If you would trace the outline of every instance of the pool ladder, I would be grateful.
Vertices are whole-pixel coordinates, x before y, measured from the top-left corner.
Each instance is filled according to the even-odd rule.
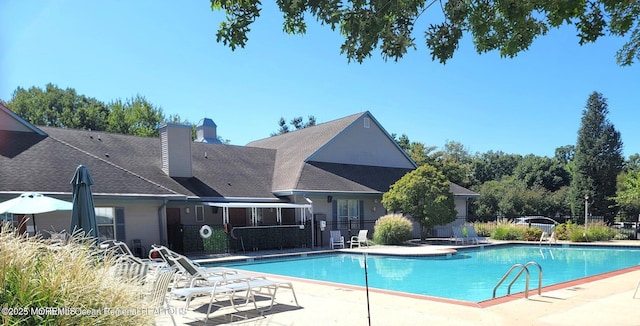
[[[529,271],[528,266],[534,265],[538,267],[539,272],[538,295],[541,295],[542,280],[543,274],[541,266],[535,261],[532,261],[525,264],[514,264],[505,274],[496,285],[493,290],[493,298],[495,298],[497,289],[516,269],[518,272],[511,282],[508,287],[507,295],[510,295],[511,287],[521,275],[524,272],[526,272],[525,287],[525,298],[528,298],[529,286],[530,275]]]

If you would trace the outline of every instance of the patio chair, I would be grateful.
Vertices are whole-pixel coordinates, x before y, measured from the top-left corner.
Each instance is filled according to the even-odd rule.
[[[450,240],[452,242],[456,245],[459,241],[462,245],[464,244],[466,240],[464,235],[462,231],[462,226],[452,226],[452,234]]]
[[[62,244],[66,243],[67,237],[66,231],[65,230],[58,232],[52,231],[48,232],[50,233],[50,242],[53,244]]]
[[[181,278],[176,280],[176,287],[180,286],[179,281],[188,281],[188,287],[192,287],[203,284],[207,285],[216,280],[216,277],[224,276],[228,274],[237,274],[236,271],[226,268],[218,267],[208,268],[204,268],[195,264],[196,263],[184,256],[176,254],[176,256],[168,256],[167,258],[174,261],[180,272]]]
[[[362,243],[363,244],[368,247],[367,237],[368,231],[369,230],[365,229],[364,230],[360,230],[357,236],[352,236],[349,243],[350,243],[350,248],[354,248],[354,246],[361,247]]]
[[[488,237],[482,237],[478,235],[475,229],[474,225],[467,225],[465,227],[467,234],[467,240],[468,242],[472,242],[476,244],[485,243],[489,243]]]
[[[150,303],[152,307],[157,308],[161,308],[166,309],[170,316],[172,320],[174,326],[176,325],[172,310],[169,304],[168,295],[170,286],[176,270],[172,268],[170,269],[162,269],[157,272],[155,280],[152,288],[150,292],[146,294],[145,298],[149,304]]]
[[[207,282],[210,286],[201,286],[189,287],[175,288],[170,292],[172,296],[185,300],[185,308],[188,309],[191,301],[194,297],[214,293],[216,288],[229,283],[248,281],[254,279],[265,279],[265,276],[257,276],[242,274],[223,274],[225,275],[208,277]]]
[[[207,322],[211,312],[211,308],[219,298],[229,299],[231,305],[236,311],[238,306],[234,300],[243,298],[244,302],[242,305],[253,304],[254,309],[262,313],[273,308],[277,290],[281,288],[289,289],[292,293],[296,306],[300,308],[293,286],[291,282],[287,282],[264,279],[254,279],[242,282],[231,283],[219,286],[214,288],[211,293],[211,297],[205,323]],[[269,306],[263,309],[258,308],[255,298],[256,294],[267,296],[271,299]]]
[[[344,248],[345,244],[344,243],[344,238],[339,230],[331,230],[330,233],[330,241],[331,249],[335,249],[336,246],[341,246],[339,247]]]

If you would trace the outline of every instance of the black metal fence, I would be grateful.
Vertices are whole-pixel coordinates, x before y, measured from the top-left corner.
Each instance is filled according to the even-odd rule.
[[[230,240],[231,250],[235,252],[243,251],[278,250],[294,248],[302,248],[311,247],[311,230],[307,225],[303,226],[299,225],[279,225],[275,226],[238,227],[233,229],[230,235],[231,241]]]
[[[182,225],[183,248],[184,254],[195,255],[224,254],[247,251],[270,250],[279,250],[293,248],[300,248],[311,247],[311,230],[310,225],[301,226],[296,225],[259,226],[253,227],[238,227],[231,229],[228,234],[222,226],[211,226],[212,232],[208,238],[204,238],[200,236],[201,225]]]

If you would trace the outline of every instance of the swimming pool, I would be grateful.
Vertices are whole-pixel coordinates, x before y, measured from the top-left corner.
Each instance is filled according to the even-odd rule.
[[[492,298],[494,288],[501,277],[515,264],[524,264],[531,261],[537,262],[543,270],[542,287],[640,265],[640,249],[627,247],[558,246],[510,245],[508,246],[491,246],[460,250],[454,255],[430,257],[408,257],[373,255],[366,255],[368,284],[370,288],[374,288],[474,302],[480,302]],[[282,259],[259,259],[235,263],[224,263],[225,266],[238,269],[359,286],[365,286],[364,263],[364,254],[341,254],[321,254]],[[529,289],[537,289],[539,272],[537,267],[532,266],[528,268],[531,274]],[[524,274],[512,285],[511,294],[524,291],[525,278]],[[506,295],[508,286],[513,278],[509,278],[496,292],[497,297]]]

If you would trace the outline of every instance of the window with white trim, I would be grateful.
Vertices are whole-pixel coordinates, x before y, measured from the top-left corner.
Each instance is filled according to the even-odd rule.
[[[115,212],[113,207],[95,207],[96,220],[98,228],[98,234],[100,241],[117,239],[115,237]]]
[[[359,200],[351,199],[339,199],[337,202],[337,220],[339,224],[347,223],[351,220],[357,220],[359,217]]]
[[[95,207],[96,219],[98,230],[98,234],[100,241],[109,240],[115,240],[124,241],[126,240],[125,235],[124,208],[120,207]]]

